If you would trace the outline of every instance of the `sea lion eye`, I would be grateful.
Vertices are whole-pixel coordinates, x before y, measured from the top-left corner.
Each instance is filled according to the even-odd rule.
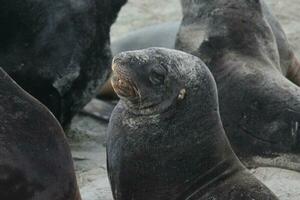
[[[162,66],[158,66],[158,67],[153,68],[150,73],[149,79],[151,82],[151,83],[156,85],[164,83],[166,74],[166,70]]]

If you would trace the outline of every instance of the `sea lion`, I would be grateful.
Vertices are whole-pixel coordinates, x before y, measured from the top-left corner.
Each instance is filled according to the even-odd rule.
[[[112,84],[120,100],[113,113],[108,128],[107,157],[107,167],[113,194],[115,200],[135,199],[152,200],[176,200],[191,199],[206,200],[210,199],[219,200],[260,200],[264,199],[273,200],[277,199],[274,194],[245,169],[232,151],[223,129],[219,113],[216,84],[209,70],[199,58],[179,51],[160,48],[151,48],[149,49],[122,53],[113,58],[113,75]]]
[[[225,130],[235,151],[248,167],[255,166],[273,166],[296,170],[300,171],[300,159],[297,153],[300,148],[300,130],[299,126],[300,116],[300,90],[298,86],[299,66],[292,49],[279,23],[271,13],[263,0],[214,0],[210,1],[204,0],[182,0],[183,12],[182,24],[177,37],[176,48],[196,55],[203,59],[213,74],[217,83],[219,94],[221,116]]]
[[[1,1],[0,12],[0,22],[2,26],[0,34],[0,64],[4,69],[19,85],[49,108],[64,127],[68,126],[72,118],[83,106],[87,104],[96,93],[96,89],[105,83],[110,73],[111,56],[110,47],[110,27],[115,20],[122,5],[125,4],[126,0],[50,0],[25,0],[21,1],[17,0]]]
[[[0,169],[0,200],[81,200],[76,181],[71,153],[63,131],[58,122],[45,106],[44,106],[18,86],[0,67]]]

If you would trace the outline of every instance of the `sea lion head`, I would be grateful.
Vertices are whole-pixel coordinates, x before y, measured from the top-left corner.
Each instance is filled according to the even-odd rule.
[[[186,101],[186,103],[190,101],[190,97],[195,98],[198,96],[201,98],[202,104],[206,103],[212,106],[206,106],[207,111],[213,107],[217,108],[216,95],[215,82],[208,79],[214,80],[207,68],[200,59],[182,52],[161,48],[150,48],[145,50],[123,52],[114,57],[112,67],[113,71],[112,86],[118,95],[134,113],[149,114],[161,113],[180,102]],[[205,84],[201,86],[200,81],[211,82],[207,85]],[[208,85],[212,88],[211,90],[207,89]],[[209,96],[210,96],[214,99],[212,100]],[[200,65],[204,67],[199,67]]]
[[[268,71],[248,75],[237,78],[238,82],[234,82],[235,86],[230,87],[231,90],[220,87],[219,94],[224,98],[221,102],[221,113],[225,130],[233,147],[242,161],[249,167],[268,166],[277,167],[299,171],[300,169],[300,159],[299,155],[300,145],[300,131],[299,127],[300,115],[299,92],[299,88],[280,74]]]

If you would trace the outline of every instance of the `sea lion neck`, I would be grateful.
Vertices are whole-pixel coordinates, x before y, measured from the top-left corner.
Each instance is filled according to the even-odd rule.
[[[178,105],[176,114],[167,118],[163,119],[158,116],[146,116],[140,117],[134,116],[123,107],[121,102],[116,109],[123,113],[122,116],[118,117],[122,125],[122,139],[126,144],[126,148],[123,148],[121,153],[129,159],[137,161],[133,163],[126,162],[126,158],[122,161],[125,166],[122,166],[122,173],[125,173],[134,180],[134,184],[125,180],[120,180],[125,186],[125,182],[128,187],[125,191],[129,193],[124,194],[123,191],[119,191],[122,197],[131,197],[128,199],[142,199],[146,200],[161,199],[181,199],[178,195],[186,197],[192,195],[195,191],[202,192],[209,190],[212,176],[216,180],[223,178],[230,174],[242,169],[241,165],[233,153],[229,145],[221,124],[219,115],[217,111],[213,111],[197,116],[192,114],[190,110],[184,110],[185,104]],[[136,190],[134,185],[142,185],[149,185],[147,192]],[[211,161],[203,163],[209,156]],[[142,146],[137,142],[142,140],[144,144]],[[164,162],[161,162],[161,157],[165,158]],[[162,194],[160,191],[169,191]],[[191,123],[192,120],[199,121]],[[117,116],[113,116],[113,120]]]

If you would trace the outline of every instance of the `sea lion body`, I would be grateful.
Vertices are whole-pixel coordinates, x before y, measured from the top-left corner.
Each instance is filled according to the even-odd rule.
[[[213,74],[217,83],[220,103],[220,113],[225,130],[236,153],[248,166],[267,165],[300,170],[299,159],[288,162],[275,161],[271,163],[256,163],[252,160],[256,156],[261,156],[268,159],[278,158],[281,154],[292,154],[298,152],[300,145],[299,123],[300,119],[300,88],[295,84],[296,80],[290,80],[286,78],[291,70],[291,66],[295,68],[295,57],[280,25],[271,14],[262,0],[251,0],[247,1],[237,0],[215,0],[210,2],[203,0],[196,1],[182,0],[183,11],[184,15],[181,27],[177,37],[176,48],[196,55],[203,59]]]
[[[105,83],[109,76],[110,70],[111,57],[109,35],[111,25],[116,18],[119,10],[126,0],[89,0],[85,1],[81,0],[50,0],[25,0],[21,1],[15,0],[1,2],[0,13],[0,22],[2,25],[2,30],[0,34],[0,64],[4,69],[19,85],[49,108],[64,127],[68,126],[72,118],[81,108],[88,103],[95,94],[98,87]]]
[[[158,48],[151,48],[145,50],[122,53],[115,57],[113,63],[113,72],[112,84],[120,99],[111,117],[108,130],[107,153],[107,166],[114,199],[118,200],[137,199],[150,200],[175,199],[179,200],[186,199],[206,199],[225,200],[250,199],[258,200],[267,199],[271,200],[276,199],[275,195],[245,169],[233,152],[229,144],[223,129],[218,109],[217,92],[214,80],[210,72],[200,59],[182,52]]]
[[[81,200],[77,185],[71,153],[62,129],[57,121],[51,113],[39,102],[23,90],[0,68],[0,109],[1,113],[0,118],[0,199],[7,200]]]

